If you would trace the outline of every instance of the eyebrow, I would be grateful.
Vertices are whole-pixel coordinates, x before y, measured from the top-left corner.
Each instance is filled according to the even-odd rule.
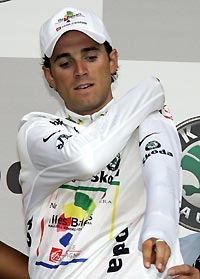
[[[99,51],[99,48],[95,47],[89,47],[81,49],[81,53],[84,53],[92,51]],[[55,59],[54,60],[54,64],[58,59],[62,58],[71,57],[71,54],[69,53],[62,53],[58,55],[57,55]]]

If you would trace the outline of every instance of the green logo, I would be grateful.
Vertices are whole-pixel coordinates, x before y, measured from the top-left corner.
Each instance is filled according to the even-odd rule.
[[[145,148],[146,152],[147,151],[161,147],[161,144],[157,141],[153,140],[155,141],[152,141],[148,142],[148,143]]]
[[[193,184],[183,184],[183,188],[185,192],[185,195],[189,197],[189,196],[193,196],[195,194],[199,194],[200,192],[199,183],[200,185],[200,145],[195,145],[195,146],[189,149],[188,152],[182,159],[181,165],[183,170],[190,172],[191,176],[195,176],[188,182],[192,182],[193,180]]]
[[[181,165],[183,173],[183,186],[182,203],[180,213],[180,225],[194,231],[200,231],[200,116],[193,118],[189,119],[183,122],[177,126],[178,131],[181,142],[183,154],[182,156]]]

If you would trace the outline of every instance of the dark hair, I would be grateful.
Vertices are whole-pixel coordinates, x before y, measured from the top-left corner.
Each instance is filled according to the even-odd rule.
[[[107,54],[109,55],[112,51],[113,50],[111,45],[106,41],[105,40],[104,44]],[[112,73],[111,80],[112,83],[117,79],[118,75],[117,70],[116,71],[113,75]]]
[[[46,67],[46,68],[50,68],[50,58],[48,58],[45,54],[44,57],[41,59],[43,60],[42,65]],[[104,44],[107,54],[109,55],[112,51],[113,50],[110,44],[106,41],[105,40]],[[112,73],[111,80],[112,83],[117,79],[118,75],[117,70],[113,75]]]

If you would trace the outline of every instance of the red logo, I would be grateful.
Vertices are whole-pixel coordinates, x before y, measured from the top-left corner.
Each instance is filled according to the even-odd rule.
[[[173,118],[171,114],[169,109],[166,104],[165,104],[162,109],[161,112],[161,113],[165,118],[173,120]]]
[[[57,27],[56,29],[57,33],[60,29],[61,31],[61,27]]]
[[[50,261],[55,263],[59,261],[63,251],[62,249],[52,247],[50,254],[49,261]]]

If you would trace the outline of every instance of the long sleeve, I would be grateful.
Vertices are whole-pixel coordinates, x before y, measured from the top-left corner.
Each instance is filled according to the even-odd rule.
[[[158,112],[155,112],[146,118],[140,126],[140,145],[143,167],[143,171],[144,179],[147,191],[147,202],[144,223],[139,245],[141,247],[144,241],[152,237],[160,238],[165,240],[173,251],[174,244],[177,237],[179,214],[179,210],[181,194],[181,189],[182,185],[181,180],[181,146],[176,128],[171,119],[168,119]]]
[[[149,114],[153,111],[158,110],[163,106],[164,100],[164,95],[162,87],[159,81],[155,78],[149,78],[130,91],[117,102],[113,104],[105,115],[95,120],[87,127],[77,124],[63,118],[58,118],[58,116],[43,113],[32,113],[26,116],[22,120],[22,125],[19,131],[18,138],[18,149],[23,171],[21,172],[20,179],[22,183],[26,183],[27,176],[34,175],[33,188],[41,187],[43,184],[43,191],[37,199],[41,199],[56,189],[63,183],[74,179],[81,180],[87,180],[100,171],[105,168],[124,147],[129,139],[132,133]]]

